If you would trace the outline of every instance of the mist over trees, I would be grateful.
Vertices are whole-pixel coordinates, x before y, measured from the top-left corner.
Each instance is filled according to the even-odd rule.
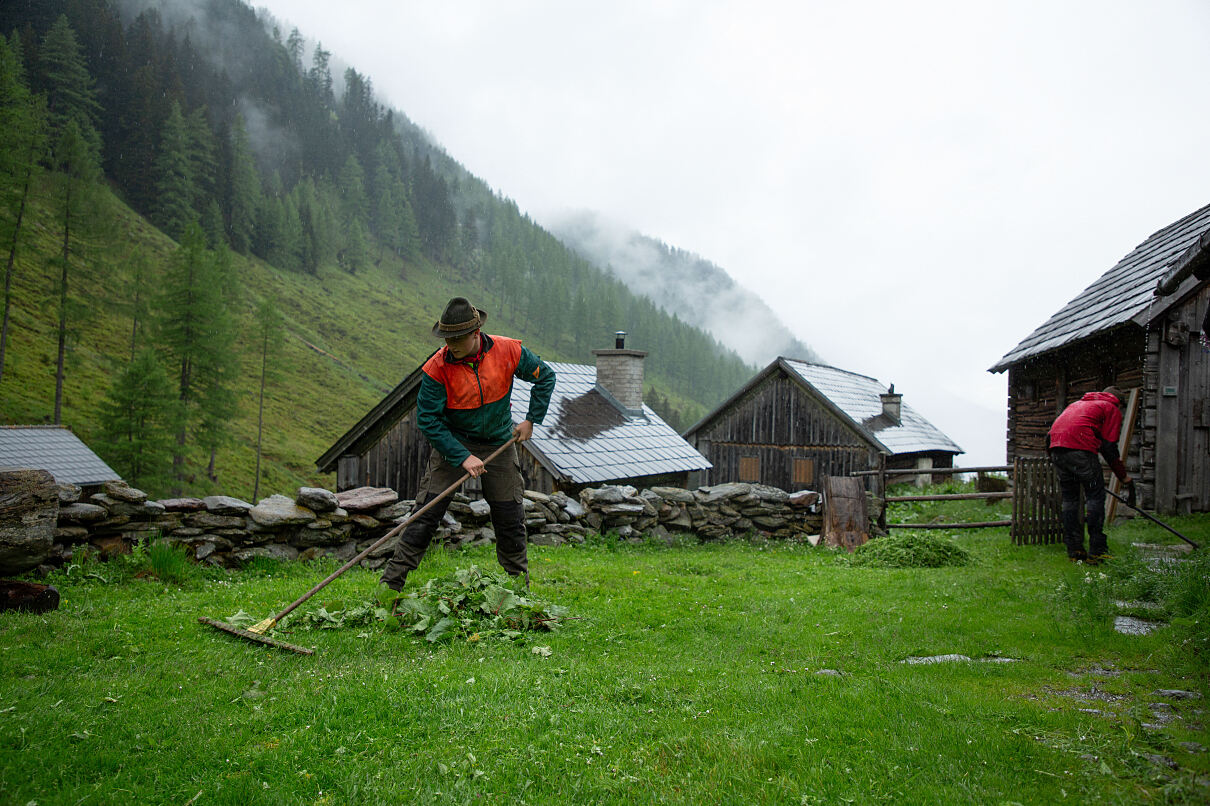
[[[333,56],[295,31],[285,32],[238,0],[206,0],[167,6],[131,0],[43,0],[0,4],[0,201],[4,214],[0,229],[6,260],[4,332],[0,336],[0,382],[3,378],[11,281],[24,240],[26,199],[41,176],[57,195],[56,222],[61,248],[48,271],[55,279],[57,380],[52,418],[59,422],[74,323],[89,315],[88,301],[74,298],[74,271],[106,272],[105,263],[88,252],[110,238],[91,200],[108,189],[178,244],[170,260],[139,265],[139,276],[164,287],[156,296],[137,288],[104,417],[110,446],[129,471],[162,482],[162,444],[134,432],[172,423],[171,485],[179,490],[195,482],[194,460],[207,464],[203,476],[213,480],[239,393],[253,394],[235,375],[238,338],[232,323],[244,256],[304,278],[334,271],[358,274],[372,267],[406,278],[411,267],[430,266],[496,305],[495,318],[512,333],[576,361],[592,363],[591,349],[610,346],[613,331],[626,330],[631,345],[648,351],[649,401],[671,423],[683,427],[750,378],[753,369],[683,311],[665,309],[567,246],[458,164],[407,118],[376,100],[371,80],[351,67],[333,75]],[[176,399],[171,411],[160,411],[162,372],[172,379]],[[133,408],[142,393],[150,410]],[[115,447],[125,433],[125,454]],[[261,340],[262,351],[280,342]]]
[[[569,214],[551,225],[552,231],[577,252],[597,265],[607,267],[634,291],[648,297],[665,310],[692,317],[694,324],[722,339],[746,361],[762,366],[781,356],[810,361],[819,360],[814,351],[796,337],[760,297],[741,287],[721,268],[699,256],[613,225],[593,213]]]

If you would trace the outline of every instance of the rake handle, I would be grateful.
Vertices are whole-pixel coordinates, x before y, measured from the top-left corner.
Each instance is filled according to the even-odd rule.
[[[1165,529],[1190,545],[1195,549],[1200,548],[1200,544],[1195,542],[1164,522],[1144,511],[1136,506],[1130,504],[1126,498],[1112,491],[1107,489],[1107,493],[1136,512]]]
[[[469,473],[464,473],[459,479],[416,511],[410,514],[395,527],[323,580],[271,619],[271,623],[275,624],[348,570],[399,533],[415,519],[456,490],[471,477]],[[484,459],[485,466],[501,454],[507,448],[517,442],[519,438],[515,435]]]

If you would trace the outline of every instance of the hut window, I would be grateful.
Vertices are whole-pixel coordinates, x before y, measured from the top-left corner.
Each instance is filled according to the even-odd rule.
[[[792,460],[792,483],[797,486],[808,486],[814,483],[814,463],[813,459],[805,458],[796,458]]]
[[[744,456],[739,458],[739,480],[742,482],[760,482],[760,460],[759,456]]]

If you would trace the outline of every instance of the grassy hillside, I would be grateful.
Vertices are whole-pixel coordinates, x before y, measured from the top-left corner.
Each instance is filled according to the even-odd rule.
[[[240,321],[241,405],[233,424],[233,440],[217,457],[218,484],[209,483],[200,457],[187,491],[194,494],[213,492],[251,497],[254,479],[259,352],[253,338],[253,312],[262,298],[271,298],[285,317],[287,338],[273,362],[278,372],[266,399],[261,494],[290,493],[300,484],[334,485],[334,476],[318,474],[314,460],[440,344],[429,332],[448,297],[464,293],[492,314],[492,331],[521,336],[531,348],[550,361],[575,360],[550,350],[521,322],[513,322],[492,297],[463,282],[456,270],[422,261],[408,265],[389,255],[357,275],[327,265],[315,276],[280,270],[254,259],[233,255],[241,280]],[[132,320],[127,305],[132,289],[130,255],[140,248],[153,265],[153,276],[143,293],[152,293],[176,244],[110,194],[102,200],[104,225],[88,242],[69,280],[70,294],[86,312],[76,326],[65,379],[63,422],[87,443],[95,445],[99,431],[99,407],[114,374],[127,361]],[[58,253],[61,235],[55,223],[46,186],[33,199],[28,233],[17,260],[6,365],[0,388],[0,420],[5,424],[49,423],[53,412],[57,316],[54,276],[47,262]],[[674,397],[674,404],[691,412],[703,410],[701,404]]]

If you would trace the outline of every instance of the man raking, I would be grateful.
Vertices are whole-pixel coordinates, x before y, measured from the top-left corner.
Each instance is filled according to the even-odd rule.
[[[490,507],[498,561],[508,574],[528,578],[523,499],[524,486],[516,445],[511,445],[486,465],[480,457],[488,456],[515,435],[519,443],[530,439],[534,425],[543,422],[555,384],[555,372],[516,339],[482,333],[487,314],[471,305],[464,297],[451,298],[431,333],[446,342],[423,366],[417,401],[417,425],[434,448],[414,506],[419,509],[465,474],[482,480],[483,495]],[[382,576],[381,583],[399,592],[409,572],[416,569],[448,507],[448,497],[407,525]],[[526,418],[516,425],[511,421],[511,395],[514,378],[533,384]]]
[[[1132,483],[1119,454],[1117,443],[1121,429],[1123,392],[1112,386],[1101,392],[1091,392],[1067,406],[1053,423],[1047,438],[1048,450],[1059,477],[1064,535],[1068,558],[1073,562],[1082,561],[1094,564],[1108,558],[1108,548],[1104,528],[1106,488],[1098,454],[1103,457],[1115,475],[1127,486]],[[1085,522],[1088,533],[1088,552],[1084,550],[1083,530],[1079,522],[1079,500],[1082,488],[1085,499]]]

